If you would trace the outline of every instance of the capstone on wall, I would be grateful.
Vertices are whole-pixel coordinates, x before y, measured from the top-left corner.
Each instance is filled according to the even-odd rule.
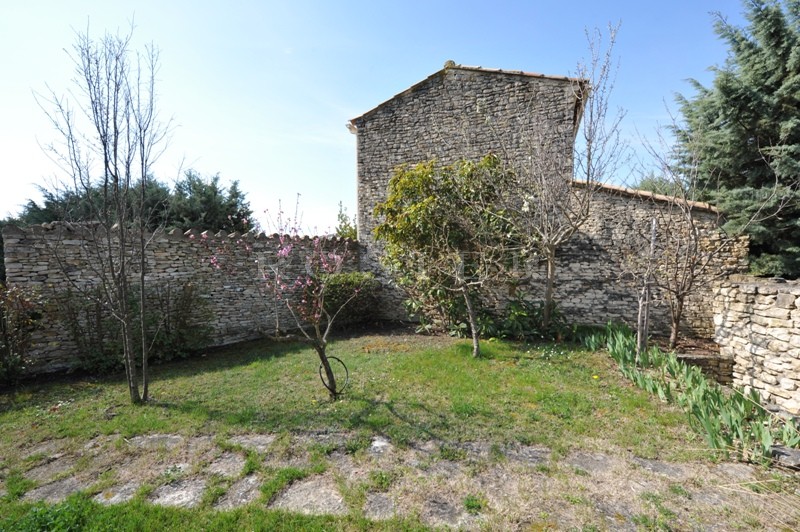
[[[186,283],[192,283],[208,305],[208,315],[202,324],[211,327],[212,345],[223,345],[261,337],[275,332],[276,324],[284,331],[297,327],[284,301],[277,301],[263,278],[272,276],[272,267],[277,265],[284,280],[292,280],[306,274],[305,256],[314,249],[314,240],[308,237],[294,240],[292,251],[285,257],[278,257],[278,251],[285,246],[278,235],[246,235],[192,231],[148,234],[146,281],[149,286],[168,286],[177,291]],[[22,229],[8,225],[3,228],[6,273],[8,286],[38,288],[46,301],[68,290],[78,298],[81,290],[98,286],[97,259],[97,242],[104,242],[104,234],[98,225],[54,223]],[[41,325],[34,333],[34,346],[30,354],[29,372],[33,373],[54,372],[74,369],[81,359],[67,326],[52,313],[45,312]],[[358,264],[358,243],[331,238],[323,245],[326,250],[346,250],[344,271],[354,271]],[[132,268],[131,275],[139,275]]]
[[[774,280],[735,276],[721,285],[714,299],[715,323],[716,327],[715,340],[720,346],[721,355],[733,361],[733,384],[748,391],[755,388],[764,400],[776,404],[790,414],[800,415],[800,282],[778,282]]]

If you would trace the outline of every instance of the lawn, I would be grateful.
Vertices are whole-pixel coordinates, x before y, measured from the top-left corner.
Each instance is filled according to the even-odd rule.
[[[477,443],[493,450],[515,445],[547,448],[554,462],[576,451],[622,453],[642,460],[685,461],[703,458],[702,440],[689,429],[684,414],[633,387],[619,375],[608,355],[565,344],[523,345],[498,341],[485,341],[482,359],[472,359],[467,341],[397,333],[355,337],[332,342],[328,353],[344,360],[350,371],[350,385],[341,399],[331,403],[317,376],[317,358],[304,344],[257,342],[211,351],[196,359],[154,367],[149,405],[130,406],[124,378],[84,378],[22,387],[16,394],[0,395],[0,516],[6,515],[6,526],[18,525],[38,512],[45,520],[73,514],[87,527],[145,529],[150,526],[218,529],[257,528],[422,528],[419,516],[399,517],[376,524],[355,510],[338,517],[317,517],[288,514],[254,504],[223,513],[210,508],[231,484],[215,477],[201,505],[193,510],[165,508],[143,502],[156,486],[173,480],[162,476],[142,487],[132,501],[109,508],[89,500],[113,482],[101,473],[90,488],[60,504],[55,516],[43,506],[22,501],[21,496],[38,485],[25,474],[41,463],[41,456],[27,452],[55,440],[67,451],[79,450],[104,437],[114,453],[138,435],[175,434],[189,439],[207,436],[225,449],[243,451],[230,443],[238,434],[274,434],[276,446],[298,434],[334,434],[344,439],[340,446],[350,456],[359,457],[379,435],[400,450],[435,442],[439,458],[459,460],[468,446]],[[260,489],[265,503],[291,482],[329,469],[328,457],[339,444],[321,445],[318,440],[305,450],[310,458],[298,467],[270,467],[258,453],[247,452],[246,472],[258,471],[266,480]],[[367,489],[391,482],[400,469],[374,472],[354,485],[336,477],[351,508],[363,503]],[[482,495],[470,493],[464,500],[470,514],[486,505]],[[91,467],[78,461],[72,472]],[[546,473],[548,465],[536,469]]]
[[[351,375],[350,385],[341,401],[330,402],[318,378],[316,355],[302,344],[251,343],[215,351],[197,359],[156,367],[151,384],[152,401],[146,406],[130,406],[123,378],[83,379],[67,383],[43,384],[21,389],[15,396],[0,395],[0,456],[6,457],[5,467],[18,467],[13,458],[21,449],[49,439],[72,438],[79,444],[101,434],[118,434],[126,438],[152,432],[176,432],[186,435],[196,434],[229,435],[245,432],[350,431],[368,437],[380,433],[400,445],[419,440],[515,442],[544,444],[560,452],[587,445],[600,434],[607,441],[645,457],[680,458],[690,432],[680,412],[655,401],[620,378],[608,356],[565,345],[522,346],[503,342],[485,342],[483,359],[471,359],[469,343],[446,338],[399,336],[366,336],[331,343],[328,353],[346,361]]]

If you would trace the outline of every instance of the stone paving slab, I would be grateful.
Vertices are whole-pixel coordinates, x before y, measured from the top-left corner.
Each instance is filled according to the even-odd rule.
[[[346,515],[348,510],[341,495],[332,479],[325,477],[314,477],[293,483],[273,500],[269,507],[310,515]]]
[[[89,485],[80,481],[74,477],[70,477],[38,487],[28,492],[23,496],[23,500],[28,501],[42,501],[48,503],[57,503],[62,501],[70,495],[79,491],[88,489]]]
[[[57,476],[66,472],[73,468],[77,461],[71,457],[64,456],[54,460],[46,462],[27,471],[23,474],[27,479],[42,483],[48,482]]]
[[[107,489],[96,495],[93,499],[97,502],[106,505],[123,503],[131,500],[140,486],[140,483],[133,481],[120,486]]]
[[[272,434],[251,434],[247,435],[239,435],[232,437],[229,441],[246,449],[254,450],[262,454],[267,453],[271,445],[275,441],[276,436]]]
[[[257,500],[261,493],[260,488],[262,481],[257,475],[250,475],[234,483],[229,489],[226,494],[217,501],[214,507],[220,510],[226,510],[249,504]]]
[[[381,493],[367,493],[365,504],[363,509],[365,517],[372,520],[384,520],[392,518],[396,515],[396,509],[394,501],[387,494]]]
[[[209,473],[231,478],[238,477],[241,473],[244,467],[246,461],[245,458],[238,454],[229,452],[225,452],[210,463],[206,470]]]
[[[153,504],[164,506],[191,508],[200,504],[207,482],[203,479],[188,479],[161,486],[155,489],[151,495],[150,500]]]
[[[563,458],[554,457],[548,448],[515,444],[495,448],[486,442],[465,442],[449,444],[463,456],[448,460],[442,458],[443,441],[431,440],[397,448],[387,437],[375,436],[367,448],[348,454],[344,443],[357,436],[331,432],[293,434],[289,454],[307,455],[309,445],[338,446],[326,457],[328,472],[291,483],[275,496],[268,507],[311,515],[347,515],[350,511],[334,478],[351,489],[368,489],[362,511],[368,519],[383,520],[399,515],[418,517],[427,526],[472,530],[557,526],[580,528],[588,523],[610,530],[635,530],[642,515],[657,518],[662,510],[653,505],[652,497],[675,515],[670,524],[676,529],[712,529],[718,520],[720,531],[743,522],[741,514],[769,529],[771,523],[765,496],[746,487],[764,476],[756,467],[738,463],[672,463],[634,457],[624,453],[575,451]],[[22,500],[57,503],[72,493],[92,487],[89,480],[110,471],[118,483],[93,497],[100,504],[118,504],[132,499],[143,484],[157,485],[169,478],[173,482],[155,488],[148,499],[153,504],[191,508],[201,504],[211,476],[221,475],[230,486],[213,506],[221,511],[259,502],[262,485],[269,477],[274,460],[289,458],[269,457],[275,434],[242,434],[229,441],[265,455],[265,472],[241,477],[246,460],[243,452],[219,449],[210,435],[191,438],[168,434],[156,434],[132,438],[123,446],[113,445],[120,436],[97,437],[71,455],[68,442],[42,443],[32,455],[40,462],[24,474],[38,484]],[[464,498],[469,494],[486,498],[487,506],[475,516],[466,511]],[[378,490],[373,476],[377,472],[390,473],[389,482]],[[800,523],[800,507],[792,515],[790,530]],[[675,484],[685,487],[686,497],[670,490]],[[62,478],[76,470],[75,476]]]

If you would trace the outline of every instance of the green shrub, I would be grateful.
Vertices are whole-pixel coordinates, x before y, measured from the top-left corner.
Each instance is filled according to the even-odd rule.
[[[9,288],[0,282],[0,385],[9,386],[15,385],[25,369],[27,353],[31,345],[31,335],[41,319],[41,303],[36,292],[16,287]]]
[[[211,329],[208,324],[211,317],[208,303],[193,282],[184,282],[178,289],[167,283],[151,283],[146,290],[147,306],[145,318],[151,362],[163,362],[189,356],[207,346],[210,341]],[[123,368],[120,323],[105,311],[97,293],[82,294],[67,288],[51,298],[54,313],[65,325],[71,338],[78,350],[78,369],[102,374],[119,371]],[[140,311],[138,288],[134,287],[128,306],[133,315],[138,316]],[[134,344],[141,345],[140,331],[137,327],[133,337]]]
[[[146,319],[149,333],[153,336],[150,358],[157,362],[186,358],[209,345],[211,337],[211,328],[208,324],[212,317],[207,301],[194,282],[186,282],[176,289],[169,283],[153,284],[148,297],[150,306]]]
[[[332,315],[341,308],[341,312],[336,318],[337,323],[345,325],[355,325],[375,320],[375,311],[378,301],[378,292],[380,288],[380,284],[374,277],[373,273],[363,272],[334,273],[326,277],[325,309]]]
[[[8,526],[8,530],[31,531],[54,531],[67,532],[84,530],[86,525],[90,520],[90,516],[95,509],[93,503],[84,495],[72,495],[65,500],[55,505],[48,505],[42,502],[35,503],[21,520],[13,523],[0,521],[0,530]]]

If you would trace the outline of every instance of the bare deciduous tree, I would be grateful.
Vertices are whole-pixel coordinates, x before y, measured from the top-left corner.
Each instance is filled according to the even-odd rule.
[[[589,218],[593,198],[599,187],[615,173],[626,154],[626,147],[620,136],[620,125],[625,113],[621,109],[613,113],[609,106],[616,73],[613,53],[618,27],[609,26],[606,43],[600,30],[587,33],[590,55],[588,61],[579,63],[572,86],[576,102],[572,121],[564,120],[563,109],[548,106],[548,102],[532,100],[529,104],[536,113],[551,118],[546,121],[556,128],[526,128],[518,135],[525,154],[524,161],[512,163],[519,185],[504,194],[503,208],[508,214],[509,220],[523,240],[523,248],[532,258],[543,261],[546,266],[542,325],[545,330],[549,327],[554,308],[557,261],[557,252]],[[487,121],[493,127],[514,127],[514,124],[497,124]],[[511,146],[504,145],[503,151],[511,152]],[[506,157],[508,161],[515,161],[510,152]]]
[[[146,231],[151,213],[145,207],[145,192],[153,164],[166,148],[169,124],[159,120],[156,103],[155,81],[158,68],[158,51],[150,44],[143,53],[133,52],[131,44],[133,29],[125,35],[106,34],[99,40],[91,39],[88,31],[77,34],[70,56],[75,65],[73,89],[68,96],[60,96],[50,88],[48,97],[36,97],[60,137],[60,143],[47,146],[54,160],[67,175],[63,185],[85,199],[93,221],[80,225],[80,230],[89,233],[83,241],[84,265],[98,282],[90,286],[73,278],[66,260],[55,250],[54,254],[66,276],[84,297],[96,299],[119,324],[123,358],[131,401],[138,404],[148,399],[148,356],[149,346],[145,324],[146,248],[149,240]],[[134,311],[129,304],[138,290],[139,308]],[[137,351],[140,357],[141,379],[138,374]],[[99,195],[90,193],[96,188],[102,190]]]
[[[639,249],[632,250],[627,263],[633,277],[644,283],[649,278],[666,303],[670,316],[670,328],[669,347],[674,348],[677,344],[687,299],[696,290],[699,283],[711,283],[744,266],[737,263],[726,263],[724,255],[738,246],[746,245],[745,232],[750,224],[759,222],[777,214],[782,206],[780,199],[781,187],[778,183],[763,196],[763,201],[746,223],[726,232],[721,228],[724,222],[721,212],[709,204],[697,200],[708,195],[710,191],[701,182],[699,175],[700,162],[696,151],[683,153],[679,161],[664,139],[660,134],[658,146],[648,145],[648,151],[659,168],[659,183],[673,194],[669,195],[642,193],[651,200],[658,229],[655,235],[642,230]],[[651,245],[653,250],[651,255],[644,250]]]

